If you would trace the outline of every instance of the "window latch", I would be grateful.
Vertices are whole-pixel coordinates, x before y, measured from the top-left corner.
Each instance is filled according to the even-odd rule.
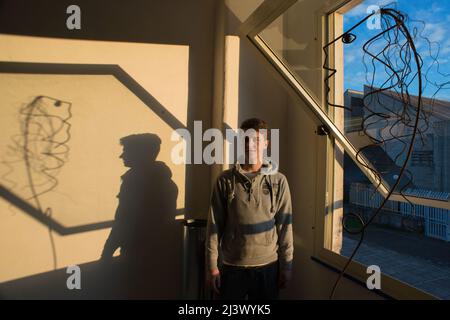
[[[328,128],[324,125],[321,125],[317,127],[316,133],[317,135],[326,136],[324,135],[328,136],[330,132]]]

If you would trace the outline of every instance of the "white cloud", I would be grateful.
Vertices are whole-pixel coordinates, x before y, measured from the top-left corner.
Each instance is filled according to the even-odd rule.
[[[441,42],[444,38],[446,35],[447,31],[446,24],[442,23],[426,23],[425,28],[423,34],[423,36],[427,37],[431,42]]]
[[[416,10],[410,13],[409,14],[411,19],[418,20],[427,21],[434,20],[438,13],[443,11],[443,9],[440,5],[439,3],[434,2],[429,6],[425,9],[420,10]],[[447,19],[450,19],[450,14],[448,17],[447,15]]]

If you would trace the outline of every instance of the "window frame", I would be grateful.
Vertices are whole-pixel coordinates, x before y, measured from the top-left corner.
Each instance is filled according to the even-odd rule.
[[[334,122],[334,110],[324,109],[310,94],[308,90],[282,60],[276,55],[258,34],[299,0],[265,0],[248,18],[239,28],[239,35],[248,39],[261,53],[282,77],[299,99],[305,103],[309,110],[328,130],[328,135],[321,139],[317,139],[317,178],[315,206],[313,258],[341,271],[348,259],[343,256],[332,251],[334,229],[336,225],[336,217],[331,205],[334,201],[335,153],[337,147],[347,153],[371,182],[375,186],[381,183],[378,190],[383,197],[387,196],[389,188],[370,171],[356,160],[356,150],[345,135],[344,128],[340,129]],[[336,20],[342,20],[342,13],[361,3],[364,0],[334,0],[333,4],[314,12],[318,26],[318,40],[324,45],[326,39],[331,37],[336,27]],[[381,278],[382,288],[381,293],[395,299],[438,299],[432,295],[399,280],[382,273]],[[367,266],[353,260],[348,267],[346,274],[360,282],[365,283],[368,276],[366,272]],[[450,201],[445,201],[409,196],[405,197],[414,204],[450,209]],[[342,83],[331,83],[331,97],[338,95],[335,88],[343,87]],[[406,202],[403,196],[394,192],[389,199],[395,201]],[[330,59],[334,64],[334,55],[330,54]],[[367,160],[358,158],[367,164]]]

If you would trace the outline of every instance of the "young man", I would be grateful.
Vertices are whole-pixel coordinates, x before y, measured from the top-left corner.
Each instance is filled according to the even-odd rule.
[[[290,191],[286,177],[279,172],[273,173],[263,169],[270,164],[263,159],[263,154],[269,143],[268,125],[262,120],[253,118],[243,121],[241,128],[245,133],[254,132],[245,141],[245,161],[241,163],[237,162],[233,168],[225,171],[219,176],[212,192],[211,205],[207,228],[206,251],[208,279],[213,289],[221,299],[277,299],[279,289],[284,287],[291,276],[293,254],[292,211]]]

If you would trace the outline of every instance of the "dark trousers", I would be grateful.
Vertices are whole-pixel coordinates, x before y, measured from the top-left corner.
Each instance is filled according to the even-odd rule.
[[[223,264],[221,272],[221,282],[219,299],[223,300],[243,300],[247,297],[250,300],[273,300],[278,299],[278,269],[278,261],[267,265],[256,267],[240,267],[227,265]]]

